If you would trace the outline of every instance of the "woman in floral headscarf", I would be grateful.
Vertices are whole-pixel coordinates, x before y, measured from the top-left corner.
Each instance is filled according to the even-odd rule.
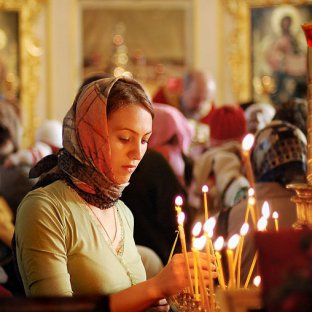
[[[118,78],[104,78],[89,84],[79,91],[74,103],[65,117],[63,123],[63,149],[56,155],[47,156],[34,167],[30,174],[32,177],[41,176],[37,188],[27,195],[19,207],[16,221],[15,240],[17,262],[27,296],[48,295],[65,296],[95,294],[108,294],[115,293],[135,285],[132,295],[138,311],[157,304],[158,300],[177,292],[186,286],[186,277],[182,269],[183,261],[180,255],[156,276],[145,282],[145,271],[133,239],[133,217],[127,206],[119,199],[131,176],[145,153],[152,128],[153,108],[142,87],[134,79]],[[135,311],[128,307],[123,311]]]

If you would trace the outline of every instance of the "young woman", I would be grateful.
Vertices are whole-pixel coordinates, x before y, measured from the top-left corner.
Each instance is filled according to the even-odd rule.
[[[153,278],[146,281],[145,271],[133,239],[133,217],[130,211],[119,198],[147,149],[147,144],[152,131],[153,108],[141,85],[132,79],[120,78],[104,78],[86,85],[79,91],[73,105],[63,120],[63,149],[56,155],[48,156],[38,163],[30,173],[31,177],[41,176],[36,188],[25,197],[18,209],[15,232],[16,258],[27,296],[63,296],[116,293],[118,300],[112,301],[113,311],[118,311],[117,307],[128,302],[133,305],[122,311],[137,311],[157,305],[158,301],[179,291],[187,285],[187,279],[181,255],[177,255],[172,262]]]

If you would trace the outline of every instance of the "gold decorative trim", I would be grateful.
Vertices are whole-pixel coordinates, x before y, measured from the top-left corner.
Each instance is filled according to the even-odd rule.
[[[33,29],[39,14],[42,9],[44,0],[0,0],[0,10],[5,11],[17,11],[19,16],[19,44],[20,80],[20,96],[19,100],[21,107],[21,113],[24,133],[23,142],[23,146],[28,146],[33,143],[35,133],[35,114],[36,108],[35,106],[39,90],[39,80],[40,58],[42,53],[41,42],[35,34]]]
[[[227,13],[232,17],[234,22],[233,31],[229,34],[229,38],[225,41],[228,42],[228,60],[231,70],[231,78],[233,93],[239,103],[243,103],[252,100],[251,79],[251,58],[250,54],[251,36],[251,27],[250,23],[251,9],[256,7],[273,6],[284,4],[298,5],[311,4],[312,0],[222,0]]]

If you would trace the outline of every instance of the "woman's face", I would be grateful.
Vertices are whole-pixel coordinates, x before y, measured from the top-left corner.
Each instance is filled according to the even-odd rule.
[[[127,183],[146,151],[148,141],[151,135],[152,129],[152,117],[149,111],[147,111],[142,105],[129,105],[119,108],[118,110],[111,113],[108,120],[109,141],[111,148],[111,153],[112,169],[117,183],[120,184]]]

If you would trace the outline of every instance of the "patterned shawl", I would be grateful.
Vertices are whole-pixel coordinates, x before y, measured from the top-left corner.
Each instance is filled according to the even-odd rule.
[[[127,184],[117,184],[111,167],[111,149],[109,144],[107,118],[107,100],[111,89],[118,79],[128,81],[130,78],[104,78],[89,84],[80,90],[76,97],[74,103],[63,120],[63,149],[56,155],[50,155],[44,158],[30,171],[30,178],[41,176],[36,187],[47,185],[58,179],[63,179],[87,202],[102,209],[106,209],[112,207],[121,195],[121,193]]]

